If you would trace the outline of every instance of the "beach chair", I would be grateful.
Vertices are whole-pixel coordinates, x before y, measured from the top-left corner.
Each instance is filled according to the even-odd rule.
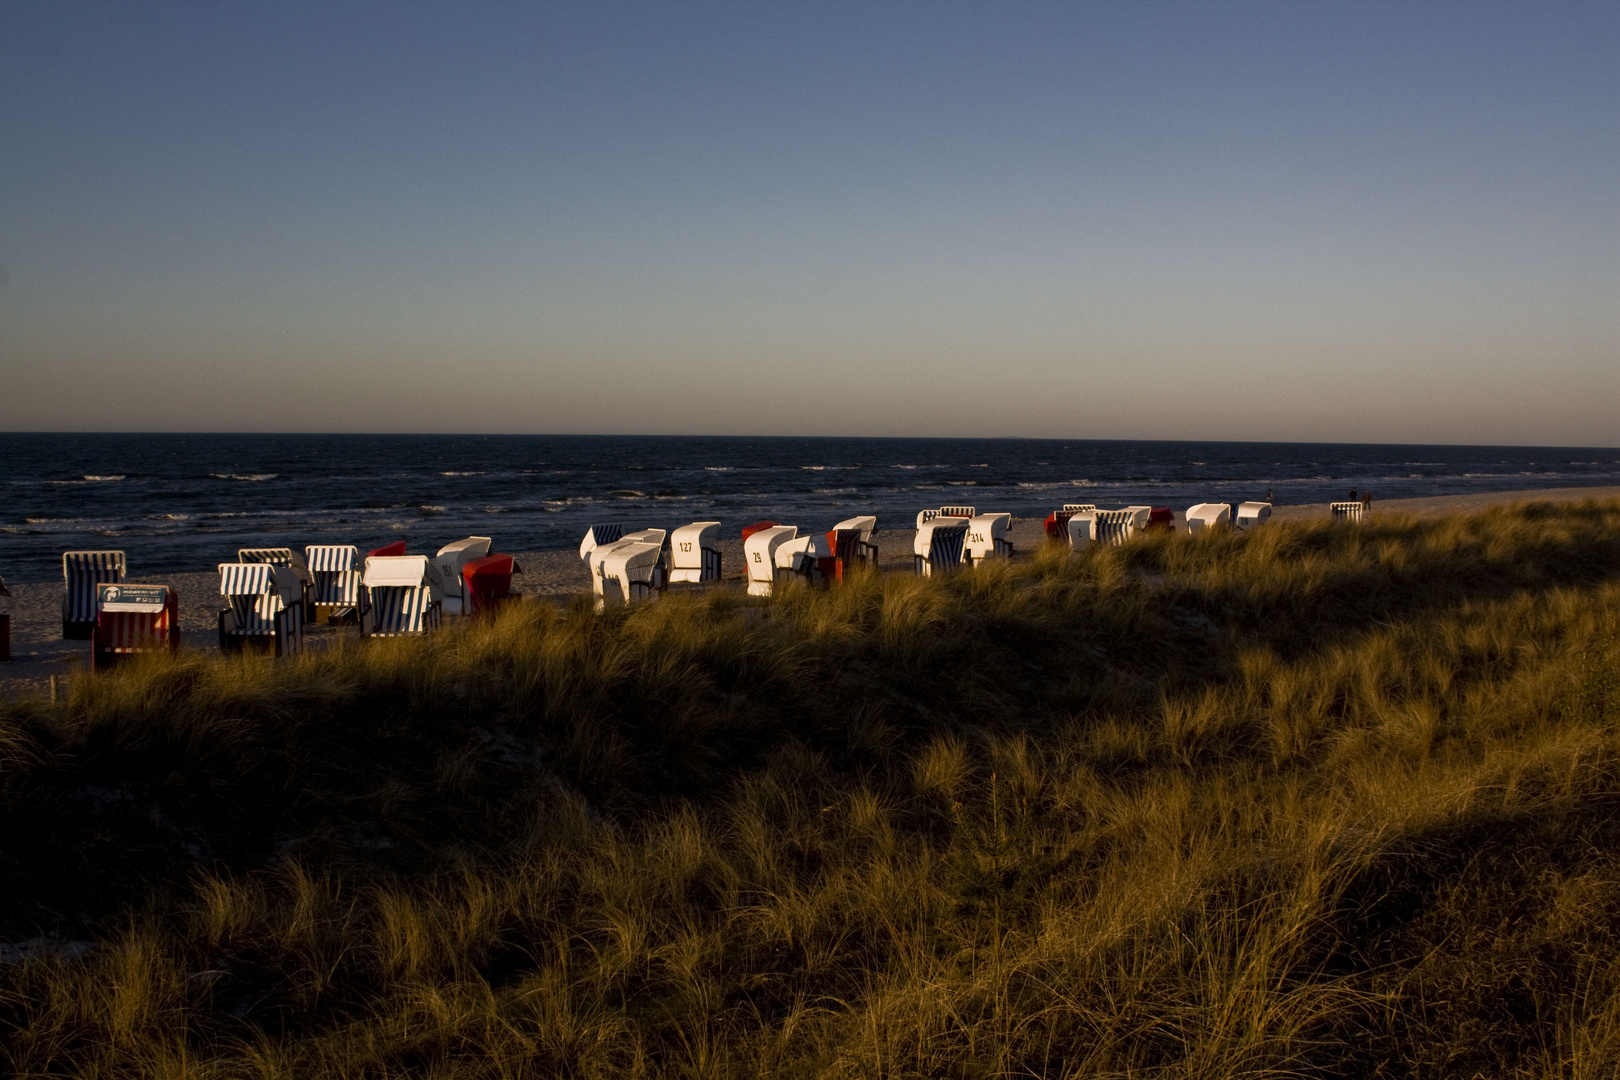
[[[1144,526],[1151,511],[1150,507],[1135,506],[1116,510],[1095,510],[1091,541],[1101,546],[1118,546],[1128,541]]]
[[[1230,507],[1223,503],[1201,503],[1190,506],[1186,512],[1186,523],[1189,532],[1195,534],[1221,526],[1230,525]]]
[[[864,515],[842,520],[825,534],[827,554],[818,557],[817,569],[824,580],[842,582],[846,571],[858,563],[863,563],[875,569],[878,565],[878,546],[870,541],[876,525],[876,516]]]
[[[670,583],[698,583],[719,580],[721,576],[721,553],[718,547],[720,522],[704,521],[689,524],[674,530],[670,538],[670,563],[668,578]]]
[[[976,508],[969,506],[946,506],[936,509],[928,509],[920,511],[917,516],[915,528],[920,529],[927,523],[940,518],[957,518],[970,519],[976,516]]]
[[[914,541],[914,566],[917,574],[924,577],[955,570],[963,565],[964,548],[968,530],[968,521],[974,516],[969,514],[967,521],[955,516],[937,516],[925,522],[917,531]]]
[[[489,537],[472,536],[455,541],[440,548],[432,560],[430,573],[437,575],[440,593],[442,615],[459,616],[470,612],[470,602],[466,594],[462,570],[467,563],[489,554],[492,541]]]
[[[363,570],[362,583],[367,592],[369,605],[360,620],[361,635],[368,637],[404,636],[429,633],[439,629],[442,614],[441,593],[438,578],[428,557],[421,555],[367,556]]]
[[[365,594],[361,584],[362,575],[358,550],[354,545],[312,545],[305,548],[305,562],[313,581],[312,620],[317,623],[349,622],[358,619]]]
[[[744,558],[748,577],[747,594],[757,596],[771,596],[776,573],[776,551],[785,544],[797,538],[797,527],[776,525],[753,531],[744,540]]]
[[[367,557],[395,557],[407,555],[407,543],[403,539],[382,546],[367,553]]]
[[[664,564],[665,545],[657,541],[625,540],[611,546],[605,553],[600,565],[601,594],[597,602],[599,608],[609,603],[639,603],[654,600],[667,582],[667,569]]]
[[[1099,511],[1094,508],[1088,510],[1071,512],[1066,523],[1066,534],[1072,553],[1077,554],[1091,546],[1096,540],[1096,518]]]
[[[1169,532],[1174,530],[1174,514],[1172,509],[1167,507],[1152,508],[1145,522],[1142,526],[1142,531],[1162,531]]]
[[[315,589],[312,575],[303,556],[296,553],[291,548],[249,548],[237,550],[238,563],[264,563],[289,569],[297,575],[301,584],[302,616],[307,620],[314,618],[314,599]]]
[[[123,551],[72,551],[62,554],[65,589],[62,613],[62,636],[64,640],[87,640],[93,637],[97,621],[97,586],[106,583],[122,583],[126,574],[126,559]]]
[[[1234,515],[1234,520],[1237,528],[1244,529],[1253,528],[1267,521],[1272,514],[1272,504],[1264,502],[1243,502],[1238,506]]]
[[[178,593],[168,585],[103,584],[97,586],[97,616],[91,644],[91,669],[98,670],[109,668],[121,659],[134,655],[162,651],[176,652],[179,640]]]
[[[1068,521],[1077,513],[1090,512],[1096,509],[1095,504],[1064,504],[1061,509],[1050,514],[1043,522],[1043,530],[1049,539],[1060,542],[1066,542],[1069,536],[1068,529]]]
[[[464,584],[463,593],[467,603],[467,613],[472,616],[493,612],[501,605],[519,597],[511,588],[512,577],[523,572],[511,555],[496,553],[472,560],[463,565],[461,575]]]
[[[1013,544],[1006,538],[1010,527],[1011,517],[1010,513],[994,513],[974,516],[969,520],[965,543],[965,554],[969,564],[977,564],[991,558],[1010,558],[1013,553]]]
[[[813,585],[822,583],[827,579],[823,567],[831,569],[832,557],[825,539],[809,534],[789,539],[774,550],[775,565],[774,570],[775,580],[780,583],[797,578]]]
[[[618,542],[627,533],[627,526],[621,523],[594,524],[588,528],[579,548],[580,557],[588,567],[591,563],[591,553],[598,548]]]
[[[832,532],[854,531],[857,535],[853,559],[868,562],[875,567],[878,563],[878,546],[872,540],[876,525],[877,517],[870,515],[860,515],[843,520],[834,526]]]
[[[740,538],[745,542],[755,533],[767,529],[779,526],[779,523],[771,520],[761,520],[744,527],[741,531]]]
[[[302,649],[303,605],[303,583],[291,568],[266,562],[219,563],[220,593],[227,602],[218,617],[219,646],[223,652],[239,652],[248,647],[270,650],[277,656],[294,655]]]
[[[587,552],[587,562],[598,609],[602,607],[608,598],[609,579],[606,575],[606,561],[619,547],[630,544],[653,545],[661,552],[645,579],[638,578],[646,588],[655,591],[663,588],[666,581],[667,564],[663,556],[667,534],[664,529],[646,529],[623,534],[617,541],[597,545]],[[612,586],[620,597],[628,597],[627,581],[619,584],[616,579]],[[642,559],[634,567],[638,574],[643,570],[644,554]],[[631,568],[623,565],[626,572]]]
[[[1363,503],[1356,501],[1354,502],[1337,502],[1330,504],[1330,512],[1334,521],[1347,521],[1353,523],[1360,523],[1363,513]]]

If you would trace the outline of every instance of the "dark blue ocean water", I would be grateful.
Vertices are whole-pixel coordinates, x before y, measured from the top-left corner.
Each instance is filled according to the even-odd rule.
[[[422,553],[466,534],[490,535],[504,552],[573,547],[594,521],[624,521],[639,526],[670,526],[704,518],[724,521],[728,533],[764,516],[818,530],[856,512],[876,513],[881,526],[909,526],[918,509],[953,502],[1022,515],[1043,515],[1066,501],[1174,506],[1262,497],[1270,489],[1279,503],[1321,502],[1344,497],[1352,487],[1390,498],[1543,487],[1620,484],[1620,449],[1024,440],[698,437],[0,434],[0,575],[14,582],[56,579],[64,549],[125,549],[133,576],[209,569],[241,547],[353,542],[365,550],[402,537]]]

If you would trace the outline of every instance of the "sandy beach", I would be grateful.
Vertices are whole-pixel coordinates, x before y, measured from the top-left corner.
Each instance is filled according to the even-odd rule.
[[[88,658],[88,643],[60,639],[61,581],[27,583],[8,582],[11,598],[0,597],[0,612],[11,615],[11,663],[0,666],[0,693],[44,691],[52,675],[67,675],[82,668]],[[1511,491],[1397,500],[1374,500],[1372,516],[1408,515],[1425,518],[1531,501],[1563,503],[1620,497],[1620,486]],[[131,575],[131,582],[167,584],[179,591],[183,648],[217,650],[218,575],[214,570],[155,576]],[[589,577],[575,550],[516,553],[523,573],[513,584],[525,597],[563,603],[575,594],[590,590]],[[913,529],[881,529],[875,534],[884,571],[911,570]],[[1031,553],[1045,540],[1039,518],[1015,518],[1010,537],[1019,555]],[[736,538],[721,541],[724,588],[743,587],[742,542]],[[1273,521],[1302,521],[1327,516],[1326,503],[1275,507]],[[350,630],[312,627],[307,642],[315,648]],[[1178,527],[1183,519],[1182,509],[1175,510]]]

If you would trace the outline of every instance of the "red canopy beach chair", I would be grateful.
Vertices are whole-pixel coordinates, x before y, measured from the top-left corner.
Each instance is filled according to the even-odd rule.
[[[105,582],[97,587],[95,628],[92,634],[91,666],[94,671],[112,667],[118,660],[137,654],[177,650],[179,638],[178,594],[167,585],[137,585]]]

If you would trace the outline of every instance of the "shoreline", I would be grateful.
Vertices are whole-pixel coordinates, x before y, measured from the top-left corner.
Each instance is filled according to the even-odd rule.
[[[11,694],[47,688],[50,676],[70,673],[88,660],[88,643],[60,640],[61,581],[8,583],[12,597],[0,597],[0,613],[11,614],[11,663],[0,665],[0,693]],[[1620,498],[1620,486],[1603,487],[1534,489],[1403,499],[1373,500],[1372,517],[1414,516],[1421,519],[1529,502],[1571,503],[1594,499]],[[216,652],[215,622],[219,605],[217,572],[205,570],[178,574],[130,576],[131,583],[167,583],[179,592],[182,647]],[[590,580],[575,550],[518,552],[515,557],[525,573],[514,579],[514,587],[526,597],[564,603],[577,594],[589,591]],[[879,547],[884,571],[910,570],[913,529],[879,529],[874,537]],[[1044,540],[1040,518],[1015,518],[1009,536],[1019,553],[1028,553]],[[722,581],[741,583],[743,576],[741,539],[722,539]],[[1275,506],[1273,521],[1310,521],[1327,517],[1328,503]],[[317,646],[337,630],[313,629],[310,643]],[[1176,521],[1182,522],[1184,508],[1177,508]]]

